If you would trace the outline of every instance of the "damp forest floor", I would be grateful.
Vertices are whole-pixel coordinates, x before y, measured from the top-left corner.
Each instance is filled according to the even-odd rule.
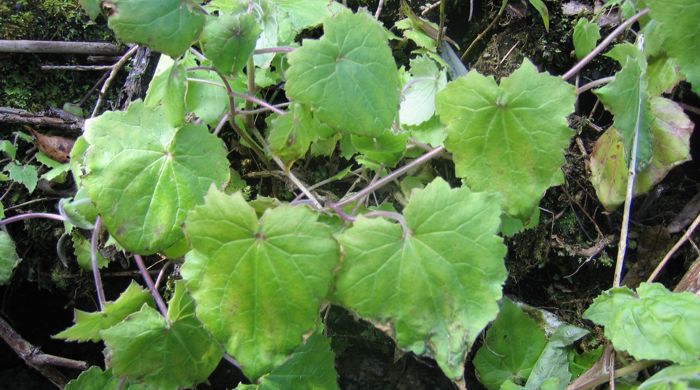
[[[595,141],[612,120],[590,92],[580,95],[575,114],[570,117],[570,127],[577,132],[566,154],[565,185],[549,189],[541,203],[540,224],[506,240],[508,248],[506,263],[509,273],[504,292],[509,297],[550,312],[575,325],[593,329],[593,324],[581,321],[581,314],[597,294],[611,286],[621,223],[622,208],[608,214],[602,208],[591,185],[586,162]],[[91,276],[76,265],[71,247],[61,248],[62,227],[52,222],[29,220],[9,227],[23,261],[8,285],[0,287],[0,315],[28,341],[50,354],[81,360],[97,365],[103,365],[102,344],[70,343],[50,338],[73,323],[73,309],[96,307]],[[456,389],[432,360],[399,351],[389,337],[341,308],[331,307],[325,315],[342,389]],[[499,79],[512,73],[526,57],[541,69],[560,76],[575,63],[571,34],[577,19],[585,15],[564,13],[568,1],[544,0],[550,14],[550,30],[546,31],[537,12],[524,1],[512,1],[494,28],[473,48],[464,65]],[[694,160],[675,168],[650,194],[636,198],[631,216],[626,285],[636,286],[680,236],[668,233],[666,227],[683,212],[683,208],[700,190],[700,151],[697,131],[691,141]],[[0,106],[40,111],[82,101],[82,109],[89,114],[97,97],[85,94],[102,78],[104,72],[42,71],[41,64],[72,65],[85,63],[86,56],[0,53]],[[0,39],[68,40],[73,41],[115,41],[102,19],[93,24],[73,0],[3,0],[0,6]],[[446,0],[446,34],[464,48],[491,22],[498,10],[498,2],[476,0],[470,22],[468,1]],[[57,200],[74,187],[70,181],[58,186],[40,186],[32,193],[10,182],[0,183],[0,194],[7,215],[31,211],[55,211]],[[52,389],[50,382],[28,366],[5,344],[0,342],[0,389]],[[118,255],[103,274],[108,298],[123,290],[138,274],[133,265]],[[686,245],[675,256],[659,280],[672,287],[699,255],[697,247]],[[256,192],[277,190],[284,199],[284,187],[273,177],[256,177],[246,157],[233,164]],[[579,84],[614,74],[617,69],[614,60],[599,56],[578,75]],[[242,376],[228,364],[221,364],[202,389],[233,389]],[[399,18],[399,1],[388,0],[379,18],[389,27]],[[119,90],[129,70],[128,65],[120,74],[106,98],[107,106],[118,108]],[[685,84],[674,93],[673,99],[698,108],[700,103]],[[468,389],[483,389],[476,379],[469,355],[466,365],[466,383]],[[0,139],[10,139],[14,131],[24,131],[23,127],[0,122]],[[323,179],[327,172],[315,170],[314,160],[301,165],[307,177]],[[454,177],[454,168],[449,160],[439,160],[434,167],[446,177]],[[395,54],[398,62],[407,61],[412,47],[396,43]],[[47,133],[76,139],[78,132],[44,128]],[[377,1],[348,1],[350,7],[366,6],[374,13]],[[423,9],[433,1],[409,1],[413,10]],[[146,85],[157,59],[153,57],[141,83]],[[32,156],[32,145],[25,143],[17,155]],[[348,186],[340,182],[329,190],[342,194]],[[576,348],[587,349],[596,339],[587,338]],[[60,261],[57,248],[69,259],[68,267]],[[591,9],[594,2],[583,0],[575,3]],[[425,17],[437,22],[436,10],[427,13]],[[614,21],[600,32],[604,35],[614,28]],[[80,372],[67,370],[64,374],[75,377]],[[698,115],[690,114],[691,120],[700,124]],[[697,232],[693,241],[700,243]]]

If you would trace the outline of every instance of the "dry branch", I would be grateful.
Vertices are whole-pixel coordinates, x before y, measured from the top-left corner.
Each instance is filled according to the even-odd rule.
[[[69,130],[75,130],[79,131],[82,127],[83,123],[83,119],[60,110],[51,109],[43,112],[34,113],[21,109],[6,107],[0,107],[0,123],[6,123],[21,124],[35,126],[45,126]]]
[[[75,54],[98,55],[113,56],[122,54],[125,51],[120,47],[111,43],[97,42],[80,42],[58,41],[43,41],[21,40],[0,40],[0,53],[37,53],[46,54],[50,53],[55,54]]]
[[[21,358],[31,367],[38,371],[55,385],[60,388],[64,387],[68,381],[66,377],[51,365],[56,365],[81,370],[89,368],[86,362],[69,359],[42,353],[39,348],[24,340],[21,335],[14,330],[4,319],[0,317],[0,336],[17,354]]]

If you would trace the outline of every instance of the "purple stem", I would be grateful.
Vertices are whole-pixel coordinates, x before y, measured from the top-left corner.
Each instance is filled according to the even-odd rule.
[[[94,227],[92,232],[90,246],[90,255],[92,272],[99,305],[101,311],[104,310],[104,306],[106,301],[97,259],[97,249],[99,237],[101,232],[102,224],[101,218],[97,216]]]
[[[234,91],[230,91],[230,94],[234,96],[257,104],[268,109],[269,110],[274,112],[280,115],[284,115],[285,111],[279,109],[267,102],[254,96],[248,95],[249,94],[238,93]]]
[[[377,210],[378,211],[373,211],[363,214],[364,217],[369,218],[375,218],[379,217],[384,218],[396,220],[400,225],[402,229],[403,234],[402,235],[403,239],[405,239],[412,235],[412,232],[408,226],[404,217],[402,214],[396,212]]]
[[[50,219],[60,221],[67,222],[67,219],[62,216],[58,214],[46,213],[24,213],[26,214],[21,214],[1,220],[0,221],[0,226],[3,226],[7,224],[27,219],[42,218]]]
[[[153,281],[150,276],[140,255],[134,253],[134,258],[138,268],[144,280],[160,311],[164,318],[168,321],[167,308],[163,299],[158,292],[155,286]]]
[[[297,48],[291,47],[271,47],[267,48],[257,49],[253,51],[255,55],[259,54],[276,53],[290,53],[296,49]]]
[[[623,23],[621,24],[614,30],[598,45],[587,55],[576,64],[571,69],[561,76],[564,80],[568,80],[575,75],[594,58],[599,54],[618,36],[628,27],[634,23],[640,18],[649,12],[649,8],[645,8],[631,17]]]

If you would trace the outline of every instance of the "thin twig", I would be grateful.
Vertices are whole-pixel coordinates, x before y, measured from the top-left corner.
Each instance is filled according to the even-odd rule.
[[[468,54],[475,45],[493,28],[503,13],[505,9],[507,4],[507,0],[502,0],[501,5],[497,14],[488,26],[475,38],[463,53],[460,58],[460,60],[464,61]]]
[[[103,102],[104,97],[109,87],[113,81],[116,77],[119,71],[124,65],[137,51],[139,46],[133,46],[122,56],[118,62],[112,65],[112,69],[107,79],[100,90],[96,104],[90,117],[95,117],[99,109]]]
[[[700,223],[700,214],[698,214],[691,225],[681,237],[668,252],[659,263],[647,280],[648,284],[649,283],[653,282],[669,260],[684,243],[689,239],[693,232],[697,227]]]
[[[601,52],[619,35],[628,27],[634,23],[640,18],[649,12],[649,8],[645,8],[631,17],[623,23],[621,24],[614,30],[597,46],[588,54],[563,75],[561,76],[564,80],[568,80],[575,75],[586,65]]]
[[[436,41],[436,46],[439,48],[444,36],[445,14],[445,2],[444,0],[440,0],[439,20],[439,24],[438,33]]]
[[[444,147],[439,146],[424,154],[398,169],[395,170],[386,176],[378,180],[374,183],[366,187],[362,190],[346,198],[334,203],[328,204],[327,207],[333,209],[340,208],[357,200],[382,187],[412,169],[419,166],[436,157],[445,151]]]
[[[97,260],[98,242],[102,227],[101,217],[97,216],[91,236],[90,247],[90,255],[92,272],[100,310],[103,311],[106,300],[101,277]]]
[[[104,71],[113,69],[111,65],[42,65],[40,69],[43,70],[57,70],[78,71]]]
[[[383,7],[384,1],[385,0],[379,0],[378,5],[376,11],[374,15],[375,19],[379,19],[379,17],[381,13]]]
[[[134,254],[134,258],[141,275],[145,282],[151,294],[154,299],[159,310],[163,317],[169,322],[167,311],[167,307],[163,299],[159,293],[151,277],[150,276],[140,255]]]

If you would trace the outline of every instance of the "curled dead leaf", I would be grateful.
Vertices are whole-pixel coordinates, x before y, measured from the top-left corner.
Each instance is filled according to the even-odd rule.
[[[31,132],[36,141],[38,148],[45,154],[52,159],[62,163],[65,163],[69,161],[69,155],[75,141],[65,137],[44,135],[29,127],[25,126],[26,129]]]

